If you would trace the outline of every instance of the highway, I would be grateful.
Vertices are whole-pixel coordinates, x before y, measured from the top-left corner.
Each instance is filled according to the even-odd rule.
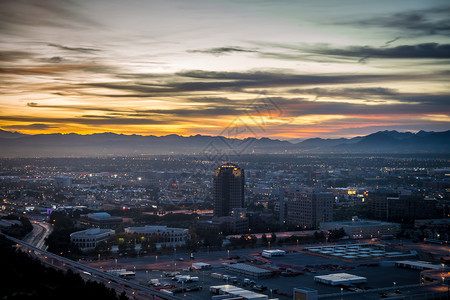
[[[136,299],[152,299],[156,300],[161,299],[182,299],[179,297],[173,296],[161,291],[158,291],[142,285],[132,282],[126,280],[102,271],[96,268],[91,267],[46,251],[27,242],[2,234],[2,235],[23,248],[23,251],[27,251],[31,254],[33,254],[45,264],[57,268],[66,270],[70,269],[79,274],[86,280],[93,280],[103,282],[107,287],[114,288],[118,293],[125,291],[129,297]]]
[[[28,234],[24,237],[23,241],[36,247],[43,250],[46,250],[47,246],[45,244],[45,240],[52,231],[53,229],[51,225],[47,223],[35,221],[32,221],[33,231]]]

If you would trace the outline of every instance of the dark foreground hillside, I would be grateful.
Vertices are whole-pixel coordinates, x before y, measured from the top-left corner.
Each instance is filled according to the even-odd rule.
[[[65,272],[46,267],[38,260],[32,258],[27,254],[17,250],[10,241],[0,235],[0,268],[3,274],[0,292],[0,299],[66,299],[109,299],[113,300],[120,299],[128,299],[125,295],[117,296],[115,290],[107,288],[102,284],[90,281],[86,282],[78,275],[70,271]]]

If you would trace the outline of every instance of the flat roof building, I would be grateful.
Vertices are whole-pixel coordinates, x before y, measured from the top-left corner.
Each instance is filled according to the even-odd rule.
[[[351,238],[367,238],[378,237],[388,235],[395,235],[400,232],[401,228],[401,224],[380,221],[370,220],[361,220],[356,217],[353,217],[352,221],[328,222],[324,222],[319,225],[322,230],[334,230],[338,229],[343,228],[346,234]]]
[[[294,189],[285,191],[284,198],[286,202],[287,216],[287,222],[291,225],[304,229],[308,228],[315,229],[319,226],[320,222],[329,222],[333,220],[333,203],[334,199],[333,194],[324,192],[316,191],[309,192],[301,190]]]
[[[395,266],[402,268],[412,269],[424,271],[422,270],[443,270],[443,269],[442,265],[437,265],[430,262],[424,261],[410,261],[407,260],[403,261],[399,261],[395,262]]]
[[[261,278],[268,278],[272,277],[273,273],[272,271],[247,264],[243,263],[237,263],[235,264],[227,264],[224,266],[226,270],[240,275],[258,279]]]
[[[183,246],[190,237],[188,230],[183,228],[169,228],[166,226],[153,226],[147,225],[143,227],[129,227],[124,229],[125,233],[132,233],[144,236],[149,237],[158,244],[159,247],[163,245],[168,246]]]
[[[112,216],[108,213],[104,212],[99,212],[97,213],[90,213],[86,215],[82,215],[80,218],[80,224],[87,226],[93,227],[106,228],[113,228],[118,226],[122,224],[122,220],[123,221],[121,217],[116,217]]]
[[[334,286],[341,284],[345,284],[347,285],[367,282],[367,278],[346,273],[333,273],[335,274],[322,275],[314,276],[314,281]]]
[[[86,230],[75,232],[70,235],[70,242],[76,245],[83,250],[92,249],[96,247],[100,243],[109,239],[109,237],[115,234],[115,231],[110,229],[91,228]]]

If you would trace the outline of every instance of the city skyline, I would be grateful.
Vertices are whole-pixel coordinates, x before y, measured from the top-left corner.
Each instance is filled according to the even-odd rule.
[[[448,69],[450,54],[448,18],[450,7],[446,1],[342,1],[292,2],[255,1],[243,3],[236,1],[133,1],[125,3],[118,1],[25,1],[0,2],[0,59],[2,63],[0,75],[0,129],[30,134],[51,133],[74,133],[85,134],[107,132],[148,135],[218,135],[237,119],[252,130],[261,130],[259,136],[289,140],[293,139],[351,137],[386,130],[411,131],[444,131],[450,128]],[[253,102],[268,101],[277,108],[276,112],[262,112],[256,121],[247,112]]]

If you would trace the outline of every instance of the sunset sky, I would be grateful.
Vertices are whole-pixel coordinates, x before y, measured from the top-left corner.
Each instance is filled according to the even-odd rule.
[[[396,0],[290,1],[256,0],[252,1],[146,0],[72,0],[1,0],[0,5],[0,129],[32,134],[43,133],[89,133],[108,132],[149,135],[181,134],[186,136],[195,134],[218,135],[235,123],[250,128],[242,135],[286,139],[353,137],[382,130],[415,131],[442,131],[450,129],[450,5],[448,0]]]

